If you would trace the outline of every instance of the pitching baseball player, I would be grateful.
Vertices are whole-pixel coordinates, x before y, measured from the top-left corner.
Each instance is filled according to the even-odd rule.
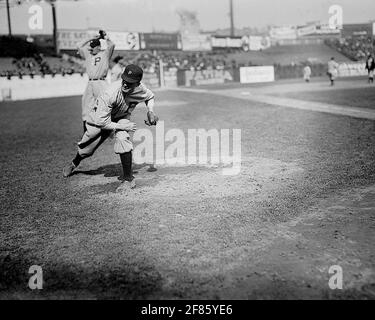
[[[115,137],[114,152],[120,155],[123,170],[122,183],[116,191],[121,191],[131,189],[135,187],[135,182],[132,170],[132,155],[133,145],[129,133],[136,131],[136,124],[130,121],[130,117],[133,110],[139,103],[144,102],[147,108],[147,118],[146,125],[157,125],[158,118],[154,113],[154,94],[140,82],[143,76],[143,70],[139,67],[135,65],[128,65],[125,69],[122,75],[122,80],[111,84],[104,93],[99,96],[87,118],[87,129],[78,145],[78,150],[76,155],[72,162],[63,169],[63,175],[67,177],[71,176],[82,160],[91,156],[100,145],[113,133]]]
[[[106,77],[109,69],[109,63],[114,51],[115,45],[106,35],[105,31],[99,30],[99,36],[84,43],[78,48],[78,52],[85,60],[86,73],[87,73],[89,80],[82,98],[82,112],[83,128],[86,132],[86,122],[87,122],[90,109],[94,104],[97,97],[107,88],[108,84],[106,81]],[[107,44],[107,48],[104,50],[101,49],[100,39],[106,39]]]

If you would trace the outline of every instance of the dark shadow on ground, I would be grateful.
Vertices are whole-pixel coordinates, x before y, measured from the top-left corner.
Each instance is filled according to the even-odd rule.
[[[0,273],[4,281],[1,282],[0,299],[16,299],[20,297],[35,299],[64,299],[68,298],[109,299],[147,299],[148,296],[160,290],[162,285],[162,279],[158,271],[149,263],[143,259],[142,263],[128,262],[123,262],[112,265],[96,267],[91,270],[78,265],[72,264],[43,263],[40,259],[34,259],[25,257],[21,257],[17,254],[7,254],[0,257]],[[28,286],[29,280],[32,274],[27,274],[31,265],[38,265],[42,267],[43,273],[43,289],[39,290],[31,290]]]
[[[21,256],[17,253],[0,254],[0,273],[3,280],[0,285],[0,300],[25,299],[138,299],[143,300],[158,297],[172,299],[230,299],[229,292],[240,295],[249,299],[274,299],[281,300],[302,298],[343,300],[361,299],[366,300],[374,298],[375,287],[373,283],[365,284],[358,288],[353,288],[342,290],[330,290],[319,285],[309,286],[294,279],[271,279],[266,277],[244,280],[238,288],[228,287],[231,291],[223,289],[223,281],[216,278],[205,279],[182,273],[177,277],[180,281],[170,287],[166,287],[164,276],[150,262],[143,259],[137,262],[120,261],[116,264],[99,266],[90,269],[75,264],[45,263],[26,254]],[[31,276],[28,272],[31,265],[40,265],[43,270],[43,290],[32,290],[27,286]]]
[[[118,164],[111,164],[103,166],[100,167],[96,169],[86,170],[74,170],[73,175],[81,174],[86,175],[94,176],[95,175],[104,175],[104,177],[113,177],[120,176],[122,173],[122,168],[121,163],[116,163]],[[133,164],[133,173],[137,175],[138,171],[146,167],[148,167],[147,171],[149,172],[153,172],[157,170],[155,167],[152,167],[148,164]]]

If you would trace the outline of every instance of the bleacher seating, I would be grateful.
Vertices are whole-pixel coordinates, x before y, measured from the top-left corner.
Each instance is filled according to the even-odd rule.
[[[370,37],[366,36],[358,36],[354,37],[349,37],[338,39],[334,39],[326,40],[326,44],[331,47],[335,49],[342,54],[354,61],[361,61],[365,60],[367,56],[373,52],[375,44],[375,40]]]

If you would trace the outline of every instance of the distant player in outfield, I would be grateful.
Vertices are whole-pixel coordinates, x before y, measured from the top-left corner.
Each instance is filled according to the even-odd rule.
[[[78,145],[77,153],[75,157],[63,170],[64,177],[69,177],[81,162],[85,158],[92,156],[99,146],[109,137],[114,134],[115,139],[114,150],[120,157],[123,169],[122,183],[117,190],[121,191],[135,188],[135,183],[132,170],[132,155],[133,145],[129,133],[136,131],[136,124],[130,121],[131,113],[138,104],[144,102],[148,111],[146,124],[150,126],[157,124],[158,118],[153,112],[154,102],[154,96],[153,92],[144,86],[141,82],[143,75],[143,70],[139,67],[135,65],[128,65],[122,75],[122,81],[117,81],[110,85],[98,98],[91,109],[92,109],[87,118],[87,129]]]
[[[336,62],[334,57],[332,57],[330,61],[328,63],[328,68],[327,75],[328,75],[331,82],[331,86],[333,86],[335,80],[338,75],[338,68],[339,66],[337,62]]]
[[[303,77],[306,82],[309,82],[310,81],[311,73],[311,69],[309,65],[306,65],[303,70]]]
[[[374,79],[375,62],[374,57],[370,54],[367,59],[365,68],[367,69],[368,73],[368,83],[373,83]]]
[[[83,130],[86,131],[86,124],[90,110],[94,106],[96,98],[107,88],[108,84],[106,78],[108,73],[110,60],[113,54],[115,44],[107,37],[105,32],[101,30],[98,37],[89,40],[84,43],[78,48],[78,52],[85,60],[86,73],[87,73],[89,80],[85,91],[82,98],[82,112]],[[100,39],[105,39],[107,43],[106,49],[102,50]]]

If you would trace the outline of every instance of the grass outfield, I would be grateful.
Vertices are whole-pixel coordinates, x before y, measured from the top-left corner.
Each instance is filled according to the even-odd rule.
[[[165,124],[165,129],[214,128],[237,128],[242,130],[242,163],[240,175],[223,176],[220,167],[200,166],[160,166],[156,172],[148,172],[141,166],[137,175],[138,188],[128,195],[115,193],[121,171],[118,156],[113,153],[113,141],[106,142],[93,157],[83,162],[78,173],[68,179],[62,178],[61,169],[74,156],[76,143],[81,136],[80,97],[0,103],[0,133],[2,176],[0,183],[1,218],[0,231],[0,298],[14,299],[77,298],[167,299],[332,298],[375,298],[374,246],[375,152],[375,131],[374,121],[266,105],[207,93],[163,91],[156,93],[156,111]],[[328,289],[328,267],[339,263],[345,271],[344,291]],[[35,264],[43,267],[44,288],[38,292],[27,289],[28,268]],[[144,128],[145,108],[138,106],[133,116],[138,128]]]
[[[375,85],[369,85],[369,88],[343,89],[316,91],[294,92],[290,92],[282,95],[290,98],[295,98],[295,99],[334,104],[355,107],[364,108],[375,109]]]

